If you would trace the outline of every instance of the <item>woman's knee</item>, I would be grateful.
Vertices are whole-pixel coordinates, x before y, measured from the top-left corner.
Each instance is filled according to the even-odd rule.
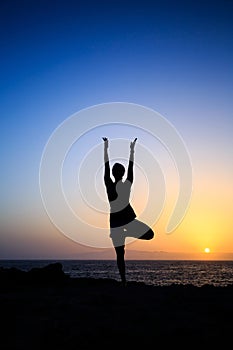
[[[140,239],[145,240],[150,240],[154,238],[154,233],[152,229],[149,230],[144,234],[140,237]]]

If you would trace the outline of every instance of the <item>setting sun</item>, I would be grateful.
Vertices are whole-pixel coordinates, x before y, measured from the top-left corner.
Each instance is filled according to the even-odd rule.
[[[208,248],[206,248],[204,249],[205,253],[210,253],[210,249]]]

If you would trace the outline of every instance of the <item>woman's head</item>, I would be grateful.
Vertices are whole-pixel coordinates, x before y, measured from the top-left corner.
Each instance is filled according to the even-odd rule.
[[[124,175],[125,171],[125,167],[121,164],[119,163],[115,163],[112,168],[112,173],[116,181],[118,181],[122,179]]]

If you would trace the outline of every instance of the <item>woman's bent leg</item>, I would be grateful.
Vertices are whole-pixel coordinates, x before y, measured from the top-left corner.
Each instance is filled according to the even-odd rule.
[[[152,229],[146,224],[136,219],[133,220],[133,221],[129,223],[126,227],[127,231],[126,236],[128,237],[132,237],[137,238],[143,240],[150,240],[154,237],[154,233]]]

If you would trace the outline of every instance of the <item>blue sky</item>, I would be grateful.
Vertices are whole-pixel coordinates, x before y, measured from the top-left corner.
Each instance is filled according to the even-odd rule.
[[[17,243],[20,238],[12,222],[18,227],[18,217],[23,217],[30,213],[30,218],[37,217],[42,210],[38,181],[38,169],[44,146],[54,129],[67,118],[81,109],[97,104],[115,101],[129,102],[146,106],[157,111],[167,118],[177,129],[183,137],[190,151],[193,160],[195,173],[199,182],[203,174],[215,174],[220,181],[230,182],[232,172],[232,144],[233,42],[232,1],[89,1],[9,1],[0,3],[0,27],[1,37],[0,74],[1,128],[2,132],[1,145],[1,161],[2,165],[1,186],[1,205],[3,232],[12,231]],[[2,249],[0,257],[17,255],[6,235],[2,234]],[[32,239],[31,248],[36,250]],[[223,171],[219,177],[219,168]]]

